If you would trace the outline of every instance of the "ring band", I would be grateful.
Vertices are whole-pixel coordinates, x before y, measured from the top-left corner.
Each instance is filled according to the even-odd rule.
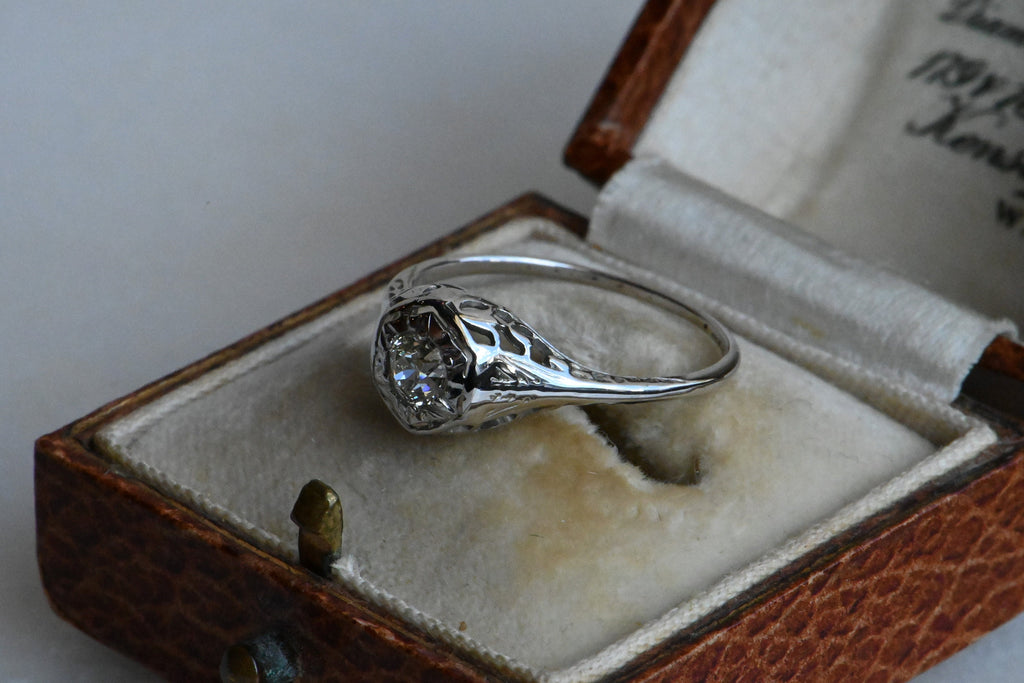
[[[376,387],[391,412],[408,431],[418,433],[445,433],[483,429],[499,425],[540,408],[601,403],[630,403],[667,399],[703,389],[728,377],[738,365],[739,353],[731,333],[713,317],[657,291],[609,273],[570,263],[520,256],[473,256],[437,259],[413,265],[392,278],[372,347],[372,373]],[[722,355],[715,363],[696,371],[674,376],[642,378],[611,375],[585,366],[568,357],[507,309],[445,282],[451,279],[474,275],[532,276],[564,280],[617,292],[664,309],[696,325],[714,341]]]

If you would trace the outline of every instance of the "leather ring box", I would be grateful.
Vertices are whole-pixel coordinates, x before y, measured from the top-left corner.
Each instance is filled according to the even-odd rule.
[[[54,608],[80,628],[177,680],[214,678],[226,650],[239,643],[257,656],[276,647],[292,672],[313,680],[482,680],[533,677],[529,670],[508,666],[458,639],[394,611],[367,594],[322,577],[245,531],[113,460],[101,434],[122,421],[204,381],[381,287],[390,275],[409,262],[470,245],[520,219],[541,219],[564,227],[567,234],[585,234],[585,222],[542,198],[526,196],[419,252],[235,344],[39,440],[36,469],[40,566]],[[1024,484],[1019,413],[991,408],[985,380],[1012,383],[1021,379],[1021,348],[1003,337],[990,346],[970,383],[977,389],[955,399],[956,409],[985,421],[998,437],[992,445],[737,593],[685,626],[600,675],[607,679],[765,679],[793,677],[903,680],[970,642],[1024,608],[1022,534],[1024,530]],[[686,3],[650,3],[636,26],[593,111],[626,111],[645,119],[661,88],[630,80],[653,72],[646,60],[666,60],[669,74],[678,58],[658,40],[680,46],[679,31],[693,33],[697,24]],[[643,92],[648,105],[605,105],[624,93]],[[619,123],[597,126],[600,131],[622,128]]]

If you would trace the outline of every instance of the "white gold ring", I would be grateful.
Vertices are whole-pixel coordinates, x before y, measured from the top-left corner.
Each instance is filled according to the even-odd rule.
[[[445,433],[492,428],[543,407],[604,403],[630,403],[668,399],[706,388],[728,377],[738,365],[739,353],[731,333],[711,316],[655,290],[602,271],[558,261],[518,256],[472,256],[425,261],[403,270],[391,281],[372,347],[372,373],[377,390],[392,413],[408,431],[416,433]],[[611,375],[583,365],[564,354],[506,308],[476,296],[446,281],[471,275],[515,275],[566,280],[624,294],[666,310],[689,321],[708,335],[722,353],[717,362],[696,371],[673,376],[641,378]]]

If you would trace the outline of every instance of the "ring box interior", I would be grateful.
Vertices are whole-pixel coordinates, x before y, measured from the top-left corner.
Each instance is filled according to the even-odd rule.
[[[872,119],[822,132],[801,158],[788,154],[822,112],[798,104],[754,121],[724,117],[740,104],[707,85],[735,72],[727,56],[749,56],[751,37],[781,26],[822,26],[795,8],[768,21],[751,2],[651,2],[645,7],[568,149],[569,163],[605,184],[590,222],[528,194],[454,234],[37,442],[36,477],[40,567],[52,605],[68,621],[175,680],[213,678],[228,647],[271,637],[304,678],[356,680],[602,680],[787,678],[906,680],[1024,609],[1024,413],[1017,399],[1024,379],[1024,351],[1014,340],[1019,300],[1000,267],[932,288],[913,283],[946,268],[907,246],[908,261],[869,262],[887,231],[906,239],[940,218],[947,241],[966,220],[990,221],[991,195],[956,210],[932,206],[958,188],[992,195],[988,169],[904,125],[879,161],[870,154],[886,115],[906,118],[891,81],[928,62],[927,30],[943,8],[935,2],[894,16],[882,8],[850,34],[828,110],[845,112],[877,101],[896,102]],[[483,253],[551,256],[612,271],[700,306],[726,323],[739,337],[742,365],[722,387],[697,397],[639,405],[559,409],[536,414],[504,428],[450,437],[416,437],[401,430],[374,393],[368,351],[387,282],[400,269],[427,256]],[[694,327],[620,295],[527,278],[480,278],[462,285],[511,309],[571,356],[610,373],[651,376],[692,370],[713,360],[714,350]],[[303,485],[315,478],[335,489],[344,513],[343,547],[324,577],[302,567],[290,512]],[[904,164],[923,164],[915,144],[966,165],[900,186],[895,195],[926,210],[924,219],[908,222],[877,171],[909,144]],[[915,38],[903,52],[869,52],[887,66],[845,93],[863,51],[897,29]],[[764,40],[760,59],[797,92],[802,86],[796,69],[777,68],[822,40],[805,44]],[[744,171],[735,156],[759,139],[758,124],[781,131]],[[756,91],[772,104],[770,89],[739,84],[736,93]],[[835,9],[826,19],[842,27],[845,9]]]

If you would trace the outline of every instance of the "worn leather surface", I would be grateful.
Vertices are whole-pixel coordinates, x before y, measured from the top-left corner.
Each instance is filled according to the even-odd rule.
[[[170,679],[184,681],[219,680],[218,666],[227,646],[267,633],[275,633],[297,655],[304,680],[343,681],[479,681],[498,677],[460,659],[444,645],[381,615],[306,571],[288,566],[229,535],[135,481],[120,477],[70,439],[58,437],[43,437],[37,445],[36,487],[39,560],[43,581],[52,604],[60,615],[95,638],[143,662]]]
[[[665,681],[904,681],[953,654],[1024,609],[1024,451],[1018,450],[1012,459],[957,492],[948,494],[834,560],[704,636],[673,643],[621,674],[620,680]]]
[[[172,680],[215,680],[222,651],[230,644],[274,631],[298,653],[305,678],[313,680],[379,681],[484,680],[506,677],[463,659],[443,645],[336,591],[303,570],[291,568],[223,532],[136,482],[111,473],[104,463],[64,437],[46,437],[39,442],[37,458],[37,503],[39,556],[44,582],[57,612],[92,636],[150,665]],[[903,681],[957,651],[1024,608],[1024,451],[958,492],[948,494],[760,602],[700,635],[686,635],[642,657],[616,680],[803,681]]]
[[[583,116],[564,152],[565,163],[599,187],[632,158],[632,149],[685,52],[704,19],[713,7],[715,0],[648,0],[641,11]]]

